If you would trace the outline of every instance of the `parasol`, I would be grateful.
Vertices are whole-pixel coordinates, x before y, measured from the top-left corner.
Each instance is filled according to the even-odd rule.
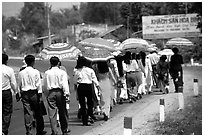
[[[121,43],[122,50],[131,50],[131,51],[133,50],[138,52],[141,51],[146,51],[149,46],[148,42],[146,40],[138,38],[131,38],[127,39]]]
[[[53,56],[57,56],[60,60],[63,59],[67,58],[70,59],[77,58],[77,56],[82,52],[79,49],[74,46],[70,45],[67,43],[54,43],[56,44],[51,44],[51,45],[43,49],[40,54],[41,54],[42,58],[46,59],[50,59]]]
[[[164,49],[158,52],[159,55],[168,55],[166,56],[173,55],[174,54],[172,50],[170,49]]]
[[[104,39],[100,38],[88,38],[86,39],[85,39],[79,42],[79,45],[81,45],[81,47],[90,47],[99,48],[103,48],[107,49],[111,51],[115,51],[116,49],[114,47],[113,43]]]
[[[94,61],[105,61],[109,59],[115,57],[111,54],[113,53],[109,50],[104,48],[90,47],[84,47],[82,48],[81,49],[82,55],[89,60]]]
[[[193,44],[190,40],[183,38],[174,38],[170,39],[168,42],[167,40],[166,46],[192,46]]]

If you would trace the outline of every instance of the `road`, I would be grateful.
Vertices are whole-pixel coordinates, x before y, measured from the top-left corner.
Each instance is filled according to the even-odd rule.
[[[173,85],[170,81],[170,94],[166,95],[160,94],[159,92],[155,92],[149,95],[144,95],[142,99],[132,104],[128,103],[128,102],[121,105],[117,105],[113,107],[113,111],[111,113],[111,118],[106,122],[101,120],[94,123],[94,125],[86,127],[82,125],[81,121],[77,117],[78,103],[75,98],[75,93],[73,89],[73,83],[71,80],[70,89],[71,91],[69,117],[70,115],[69,124],[71,131],[70,135],[123,135],[123,124],[124,117],[129,116],[127,117],[132,117],[133,121],[133,134],[144,134],[146,135],[151,134],[155,134],[149,129],[155,126],[151,124],[151,120],[156,118],[158,121],[159,117],[159,102],[160,98],[164,98],[166,107],[166,114],[172,110],[176,110],[178,106],[177,94],[173,93]],[[23,114],[22,103],[14,101],[14,109],[11,121],[9,132],[10,135],[25,135],[25,131]],[[195,77],[199,79],[199,86],[202,82],[202,68],[200,67],[188,67],[184,67],[184,80],[185,84],[184,87],[187,93],[191,92],[192,88],[192,81]],[[73,69],[77,62],[71,61],[63,61],[62,63],[67,69],[69,75],[72,80],[72,73]],[[43,72],[49,67],[49,61],[36,61],[36,65],[34,67]],[[22,60],[16,60],[10,59],[8,65],[13,67],[17,70],[22,64]],[[48,133],[46,134],[50,135],[51,133],[50,124],[47,116],[48,115],[44,116],[45,124],[45,129]],[[35,130],[32,131],[35,133]],[[97,116],[100,117],[102,116]]]

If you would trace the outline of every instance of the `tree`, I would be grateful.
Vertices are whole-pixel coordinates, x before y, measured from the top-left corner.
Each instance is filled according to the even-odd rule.
[[[46,7],[44,3],[42,2],[24,2],[24,6],[21,11],[19,17],[24,27],[24,32],[28,33],[29,34],[34,34],[38,37],[43,36],[45,32],[47,29],[46,11]]]
[[[85,23],[99,23],[116,24],[120,24],[120,20],[119,17],[120,15],[119,10],[119,6],[122,4],[118,2],[89,2],[87,3],[81,3],[80,12]]]

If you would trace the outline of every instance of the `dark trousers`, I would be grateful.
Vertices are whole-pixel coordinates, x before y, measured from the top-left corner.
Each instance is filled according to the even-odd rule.
[[[93,101],[92,84],[79,84],[77,91],[78,93],[79,103],[81,107],[82,120],[83,124],[87,124],[88,122],[88,116],[91,116],[92,118],[93,114]],[[87,98],[87,103],[86,101]]]
[[[179,92],[179,87],[182,86],[183,86],[183,71],[181,70],[173,70],[171,73],[171,74],[175,88],[175,92]],[[179,78],[179,71],[181,74]]]
[[[158,79],[156,74],[157,74],[156,64],[154,65],[152,65],[152,70],[153,84],[155,84],[157,88],[158,86]]]
[[[65,97],[62,90],[58,88],[56,89],[54,89],[50,90],[47,98],[48,106],[48,113],[51,125],[52,134],[57,134],[57,113],[59,113],[59,119],[61,127],[61,131],[64,133],[67,132],[68,128],[68,112],[66,108],[66,102]]]
[[[26,91],[22,92],[22,100],[24,111],[24,116],[26,131],[27,133],[31,133],[31,131],[33,119],[35,116],[36,122],[36,131],[37,133],[41,133],[44,129],[44,120],[40,109],[39,109],[40,107],[39,102],[39,98],[38,91],[36,90],[28,90],[30,91]]]
[[[13,105],[12,102],[12,94],[10,89],[8,90],[3,90],[2,93],[2,132],[7,135],[8,134],[8,130],[10,125],[11,118]]]

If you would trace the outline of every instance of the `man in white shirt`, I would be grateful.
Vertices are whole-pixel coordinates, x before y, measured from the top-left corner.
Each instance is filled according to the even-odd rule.
[[[12,95],[11,88],[15,93],[19,92],[17,90],[16,78],[15,77],[14,70],[11,68],[7,66],[8,59],[8,55],[4,54],[2,54],[2,131],[4,135],[7,135],[8,133],[8,129],[10,125],[11,118],[13,105],[12,99]]]
[[[21,100],[23,104],[24,111],[24,115],[26,132],[27,135],[31,135],[32,133],[31,131],[32,127],[33,117],[35,117],[37,125],[36,126],[36,134],[38,135],[42,135],[46,134],[46,131],[42,131],[44,130],[44,120],[41,112],[39,103],[40,101],[40,94],[42,94],[42,89],[40,76],[40,72],[36,69],[33,68],[35,61],[35,57],[32,55],[28,55],[25,57],[25,61],[27,65],[27,67],[26,68],[19,72],[19,84],[18,82],[19,89],[21,92]]]
[[[60,62],[59,58],[54,56],[50,58],[51,69],[50,69],[45,72],[44,83],[45,88],[49,91],[47,99],[48,103],[48,112],[51,124],[52,135],[56,135],[58,134],[57,127],[57,112],[59,112],[60,122],[61,128],[63,135],[65,135],[69,133],[70,131],[68,128],[68,112],[66,108],[66,97],[69,97],[70,93],[69,90],[69,86],[67,77],[67,73],[59,68],[58,66],[59,60]]]

